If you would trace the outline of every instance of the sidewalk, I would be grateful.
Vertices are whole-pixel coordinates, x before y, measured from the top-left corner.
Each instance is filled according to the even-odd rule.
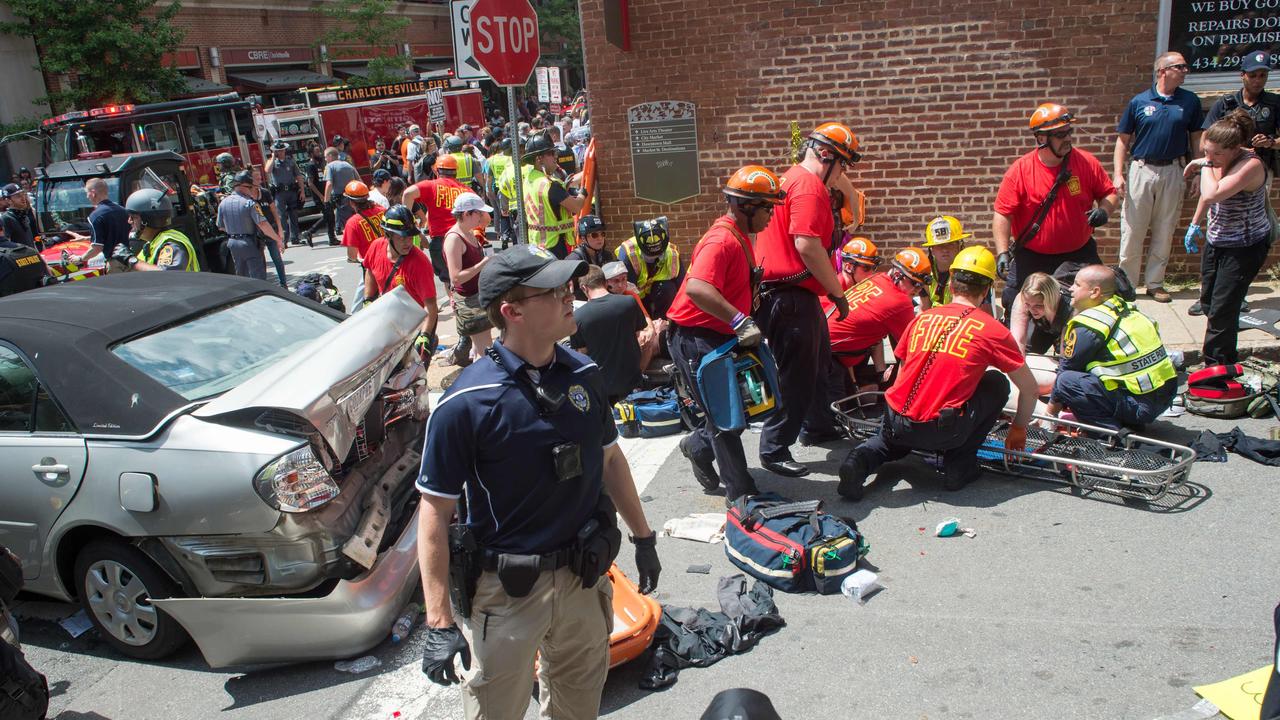
[[[1201,350],[1206,327],[1206,319],[1202,316],[1189,316],[1187,311],[1198,299],[1198,287],[1194,286],[1188,289],[1173,292],[1173,301],[1168,304],[1157,303],[1148,297],[1140,289],[1137,304],[1140,309],[1157,323],[1166,348],[1171,351],[1180,351],[1184,354],[1186,365],[1191,366],[1201,362]],[[1252,328],[1240,331],[1238,346],[1242,357],[1255,355],[1272,359],[1280,359],[1280,339],[1264,331]],[[1280,309],[1280,283],[1260,279],[1251,286],[1247,299],[1251,309],[1267,308]]]

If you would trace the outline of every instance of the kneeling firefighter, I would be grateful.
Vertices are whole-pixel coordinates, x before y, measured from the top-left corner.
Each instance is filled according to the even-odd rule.
[[[187,236],[181,232],[170,227],[174,214],[173,203],[164,191],[145,188],[134,192],[126,200],[125,207],[136,238],[143,245],[136,255],[131,252],[129,246],[123,243],[118,245],[112,259],[116,264],[115,269],[149,271],[163,270],[200,271],[200,264],[196,249]]]

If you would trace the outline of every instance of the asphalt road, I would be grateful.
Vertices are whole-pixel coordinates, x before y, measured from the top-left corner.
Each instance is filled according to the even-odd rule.
[[[685,669],[674,686],[656,694],[637,689],[644,661],[613,670],[604,693],[602,715],[612,718],[696,718],[715,692],[729,687],[753,687],[769,694],[783,717],[1006,718],[1158,718],[1195,705],[1194,685],[1225,679],[1267,664],[1272,647],[1271,611],[1280,597],[1280,580],[1272,559],[1280,490],[1276,471],[1233,455],[1226,464],[1197,463],[1187,490],[1153,508],[1128,504],[1032,481],[989,475],[958,493],[945,493],[933,471],[915,459],[887,465],[860,504],[845,503],[835,493],[835,471],[848,446],[794,449],[816,472],[803,479],[786,479],[755,469],[759,487],[796,498],[822,497],[830,510],[856,520],[872,546],[867,560],[887,587],[861,607],[840,596],[775,596],[788,625],[747,653],[703,669]],[[75,606],[27,601],[19,610],[28,657],[48,677],[55,694],[50,718],[137,719],[224,717],[231,720],[287,717],[450,720],[461,716],[457,691],[429,685],[419,671],[422,632],[395,646],[387,641],[369,653],[380,665],[359,675],[337,671],[331,661],[279,667],[209,670],[193,647],[163,663],[138,663],[118,657],[90,632],[73,640],[54,620],[74,612]],[[721,497],[703,495],[671,438],[631,442],[627,447],[651,522],[722,509]],[[666,605],[715,608],[717,578],[736,573],[719,546],[666,538],[658,544],[664,570],[658,598]],[[316,268],[331,273],[349,298],[356,278],[339,248],[289,249],[290,273]],[[1199,429],[1229,430],[1235,423],[1188,417],[1154,426],[1152,435],[1187,443]],[[978,533],[972,538],[933,538],[933,526],[954,515]],[[1239,422],[1248,434],[1264,437],[1276,420]],[[754,463],[757,435],[746,433],[747,455]],[[687,573],[688,566],[710,563],[711,575]],[[633,570],[627,547],[619,564]]]

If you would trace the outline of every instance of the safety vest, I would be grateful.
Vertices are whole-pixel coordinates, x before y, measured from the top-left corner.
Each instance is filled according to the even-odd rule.
[[[941,278],[935,273],[931,273],[930,280],[927,290],[928,294],[933,306],[936,307],[947,304],[952,303],[952,296],[948,282],[943,282]]]
[[[680,258],[678,250],[672,243],[668,245],[652,275],[640,251],[638,242],[633,236],[621,245],[619,252],[621,256],[625,256],[630,266],[637,273],[636,286],[640,297],[645,298],[652,287],[655,283],[673,279],[678,276],[680,269]]]
[[[551,206],[549,191],[554,181],[540,171],[532,170],[527,176],[523,187],[525,215],[527,221],[528,243],[551,249],[563,241],[568,248],[574,246],[573,233],[575,224],[573,216],[567,212],[560,218],[561,208]]]
[[[510,160],[508,166],[503,169],[502,173],[498,180],[498,189],[507,199],[509,207],[516,204],[514,169],[519,168],[521,173],[523,188],[527,190],[529,183],[529,176],[534,169],[532,165],[517,164]]]
[[[173,229],[166,229],[157,235],[144,246],[138,259],[153,265],[160,265],[157,261],[161,250],[166,243],[174,242],[182,246],[187,253],[188,259],[186,266],[182,270],[196,272],[200,271],[199,261],[194,247],[185,234]]]
[[[474,165],[475,161],[473,156],[467,153],[453,153],[451,154],[457,161],[458,166],[456,174],[456,180],[463,184],[470,183],[474,176]]]
[[[1106,338],[1107,358],[1093,361],[1086,366],[1087,371],[1098,377],[1107,390],[1124,389],[1135,396],[1152,392],[1176,377],[1176,370],[1164,346],[1155,323],[1132,305],[1118,296],[1113,296],[1102,304],[1076,314],[1068,322],[1065,336],[1071,343],[1075,325],[1081,325]]]
[[[506,174],[507,170],[512,164],[512,160],[510,156],[504,153],[500,153],[492,156],[488,159],[489,167],[489,182],[495,186],[499,183],[501,178]],[[514,183],[514,176],[512,176],[512,183]],[[503,195],[508,195],[504,191]]]

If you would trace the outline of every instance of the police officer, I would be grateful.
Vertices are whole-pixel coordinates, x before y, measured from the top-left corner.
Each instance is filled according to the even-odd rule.
[[[50,276],[48,269],[40,254],[32,247],[13,242],[4,237],[0,237],[0,296],[5,296],[43,286]]]
[[[111,259],[118,261],[125,270],[156,271],[161,270],[200,271],[200,264],[196,249],[187,236],[178,230],[170,227],[175,213],[172,202],[164,191],[148,188],[134,191],[126,200],[125,208],[137,239],[142,242],[142,249],[135,255],[128,251],[128,243],[119,244]]]
[[[612,618],[612,587],[605,574],[620,543],[614,505],[632,532],[641,592],[654,591],[660,570],[655,536],[646,520],[593,361],[556,343],[576,331],[569,281],[587,270],[581,261],[558,261],[542,248],[519,246],[503,251],[487,263],[480,276],[479,298],[502,336],[485,358],[464,369],[439,402],[428,425],[418,486],[424,500],[419,513],[419,553],[428,631],[422,669],[432,681],[445,685],[458,681],[453,658],[461,655],[464,712],[467,718],[522,718],[532,692],[536,654],[542,715],[560,718],[596,718],[608,664],[608,639]],[[466,507],[449,527],[460,498]]]
[[[470,146],[466,144],[462,138],[456,135],[448,135],[445,140],[445,153],[454,157],[457,162],[457,167],[455,177],[462,185],[473,186],[478,183],[482,175],[479,171],[479,164],[470,150]]]
[[[278,140],[271,146],[272,156],[266,160],[264,168],[269,180],[268,187],[272,193],[286,243],[301,244],[298,213],[304,201],[303,191],[304,175],[295,161],[288,153],[288,146],[285,142]]]
[[[5,238],[13,242],[35,248],[35,229],[30,208],[30,198],[27,192],[15,183],[11,183],[1,188],[0,192],[9,202],[8,207],[0,215],[0,220]]]
[[[223,152],[216,155],[214,159],[218,181],[219,193],[226,197],[234,192],[234,178],[236,174],[236,162],[234,156],[227,152]]]
[[[494,217],[495,230],[504,250],[513,243],[515,236],[513,222],[511,197],[501,188],[501,178],[514,164],[511,154],[509,142],[502,137],[500,130],[494,132],[493,150],[482,166],[486,179],[486,194],[488,201],[496,210]]]
[[[862,499],[864,480],[884,463],[899,459],[915,448],[942,452],[946,490],[959,490],[981,474],[976,453],[1000,415],[1010,393],[1008,378],[1020,389],[1018,407],[1004,445],[1009,450],[1024,450],[1027,426],[1035,406],[1037,391],[1036,380],[1007,328],[979,307],[996,278],[996,259],[988,249],[976,245],[959,252],[951,266],[950,281],[953,302],[925,311],[910,324],[894,350],[903,363],[897,379],[885,395],[886,408],[881,431],[851,451],[840,467],[839,494],[849,500]]]
[[[829,187],[839,182],[846,168],[860,159],[857,138],[849,128],[839,123],[825,123],[814,130],[804,144],[803,159],[781,178],[788,197],[777,209],[769,225],[760,233],[755,246],[756,258],[765,273],[757,317],[779,367],[779,390],[784,406],[765,422],[760,444],[762,467],[783,476],[799,477],[808,474],[809,469],[792,458],[790,447],[798,438],[809,445],[842,437],[827,406],[826,367],[830,360],[830,344],[819,298],[825,294],[833,304],[838,319],[847,316],[848,304],[830,258],[838,243]]]
[[[590,265],[601,266],[616,259],[607,249],[605,225],[599,216],[592,214],[583,216],[577,223],[578,243],[577,247],[570,253],[566,259],[576,259],[585,261]]]
[[[1047,413],[1055,415],[1068,408],[1080,422],[1118,429],[1121,425],[1146,425],[1170,407],[1176,390],[1176,372],[1153,321],[1117,294],[1115,271],[1103,265],[1089,265],[1079,271],[1071,288],[1071,306],[1077,313],[1067,322],[1058,372]]]
[[[573,239],[574,225],[573,216],[582,209],[584,200],[575,188],[567,188],[557,177],[558,169],[555,147],[545,133],[540,133],[530,138],[524,149],[522,163],[532,167],[522,184],[528,243],[544,248],[559,258],[567,257]]]
[[[629,281],[634,284],[650,317],[665,317],[686,273],[677,247],[670,243],[667,217],[662,216],[651,220],[633,222],[633,236],[619,246],[617,255],[627,268]]]
[[[233,192],[219,203],[217,215],[217,226],[229,236],[226,245],[232,257],[236,275],[266,280],[264,249],[257,238],[258,233],[277,243],[281,242],[279,234],[271,226],[253,196],[253,177],[251,171],[245,170],[236,174],[232,181]]]
[[[750,239],[767,225],[775,208],[786,198],[777,175],[762,166],[748,165],[733,173],[723,189],[729,209],[700,239],[693,252],[691,265],[667,316],[670,324],[669,351],[678,371],[704,407],[708,404],[700,397],[696,377],[701,358],[735,337],[741,347],[756,347],[763,336],[751,316],[758,275]],[[692,462],[695,477],[707,492],[715,490],[723,479],[727,505],[739,497],[759,492],[748,470],[739,432],[720,431],[706,414],[700,427],[680,441],[681,453]]]

